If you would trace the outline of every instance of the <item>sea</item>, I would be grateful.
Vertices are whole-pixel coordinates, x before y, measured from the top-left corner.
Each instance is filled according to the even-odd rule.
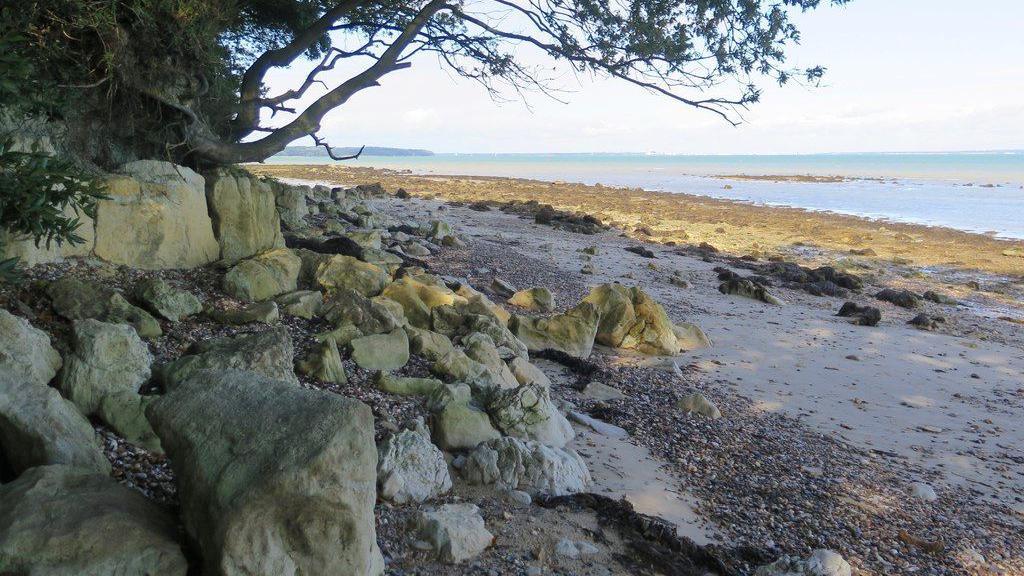
[[[1024,150],[993,152],[886,153],[785,155],[673,155],[637,153],[483,154],[442,153],[429,156],[364,156],[347,164],[357,166],[406,170],[419,174],[510,177],[634,188],[675,193],[685,193],[772,206],[786,206],[865,217],[879,220],[941,226],[1008,239],[1024,239]],[[276,164],[332,163],[327,157],[276,156],[267,161]],[[843,177],[840,181],[796,181],[793,176]],[[749,179],[736,176],[779,178]]]

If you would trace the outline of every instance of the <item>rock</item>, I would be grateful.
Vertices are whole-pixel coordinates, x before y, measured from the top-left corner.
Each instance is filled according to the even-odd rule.
[[[299,372],[320,382],[336,384],[343,384],[347,382],[347,377],[337,345],[333,340],[326,340],[311,349],[307,356],[297,367]]]
[[[960,303],[955,298],[930,290],[923,293],[922,298],[938,304],[951,305],[957,305]]]
[[[44,239],[37,245],[31,236],[15,235],[4,229],[0,229],[0,260],[11,258],[18,258],[20,266],[30,267],[38,264],[63,261],[64,258],[75,257],[87,257],[92,255],[95,247],[95,221],[82,211],[76,211],[72,206],[65,206],[62,211],[64,216],[79,219],[79,225],[73,232],[84,240],[81,244],[73,245],[67,242],[60,244],[52,241],[48,246]]]
[[[206,370],[248,370],[271,379],[283,381],[298,385],[298,381],[294,374],[293,367],[294,348],[290,337],[284,328],[276,328],[264,332],[245,334],[196,342],[189,349],[185,355],[161,367],[158,373],[161,382],[169,390],[199,371]]]
[[[65,318],[72,320],[96,319],[107,322],[129,324],[133,326],[142,338],[156,338],[163,334],[158,321],[146,311],[131,304],[121,295],[97,282],[65,277],[50,283],[46,291],[51,300],[54,311]]]
[[[669,279],[670,284],[682,288],[689,288],[690,286],[689,282],[685,279],[677,275],[672,275]]]
[[[378,295],[382,292],[390,280],[389,274],[384,270],[376,265],[360,261],[353,257],[342,255],[333,255],[318,266],[315,275],[315,282],[319,288],[329,291],[341,288],[347,288],[367,297]]]
[[[529,507],[532,503],[532,498],[529,493],[519,490],[513,490],[508,490],[507,495],[508,499],[514,503],[524,507]]]
[[[928,484],[920,482],[916,482],[911,484],[909,492],[912,496],[920,500],[928,502],[932,502],[938,499],[936,492],[933,487]]]
[[[656,257],[653,251],[641,246],[631,246],[624,249],[627,251],[636,254],[644,258],[652,259]]]
[[[901,307],[910,309],[918,307],[920,303],[920,297],[914,293],[908,290],[898,290],[887,288],[876,293],[874,297],[880,300],[886,301]]]
[[[311,291],[302,290],[291,292],[278,297],[276,301],[281,310],[288,315],[306,319],[311,319],[320,315],[323,307],[323,296],[321,292],[317,291]]]
[[[748,279],[739,278],[727,280],[719,285],[719,290],[722,294],[731,295],[736,295],[775,305],[783,304],[780,300],[768,292],[766,288],[758,283]]]
[[[44,385],[51,381],[63,364],[59,354],[51,345],[49,336],[44,332],[34,327],[25,319],[11,314],[4,309],[0,309],[0,374],[5,374],[13,379],[21,379],[36,384]]]
[[[597,310],[600,319],[595,341],[610,347],[636,350],[644,354],[661,355],[675,355],[681,350],[675,334],[673,324],[662,307],[639,288],[629,288],[616,284],[605,284],[594,288],[583,301],[592,303]]]
[[[528,361],[520,357],[515,357],[509,363],[509,367],[519,385],[533,385],[551,389],[551,382],[544,372]]]
[[[375,334],[354,339],[350,343],[352,350],[351,358],[359,367],[369,370],[396,370],[408,363],[410,355],[409,348],[409,342],[406,332],[400,328],[386,334]]]
[[[495,277],[492,281],[490,287],[492,291],[499,296],[507,299],[512,297],[517,291],[515,287],[510,283],[503,279]]]
[[[584,461],[575,451],[548,446],[532,441],[524,441],[511,437],[503,437],[485,442],[470,453],[462,469],[462,475],[469,484],[499,484],[507,488],[522,490],[534,495],[539,494],[559,496],[583,492],[592,479]]]
[[[55,389],[26,377],[0,370],[0,478],[9,473],[17,475],[32,467],[53,464],[64,464],[103,474],[109,474],[110,466],[102,451],[93,428],[71,402],[63,398]]]
[[[177,289],[161,278],[145,278],[135,285],[135,297],[151,312],[171,322],[177,322],[186,317],[197,314],[202,311],[202,302],[193,294],[184,290]]]
[[[346,232],[344,235],[358,244],[362,247],[374,250],[380,250],[382,247],[381,230],[357,230]]]
[[[219,169],[206,175],[205,194],[216,237],[220,248],[220,259],[232,261],[251,257],[266,251],[284,247],[284,240],[281,229],[274,191],[271,185],[237,169]]]
[[[467,384],[443,385],[434,391],[428,400],[428,408],[433,412],[432,435],[435,442],[444,450],[461,450],[475,448],[479,443],[501,437],[500,433],[493,427],[487,413],[472,405],[470,388]]]
[[[478,314],[465,314],[462,318],[462,324],[459,330],[459,334],[468,335],[474,333],[481,333],[489,337],[497,349],[500,357],[504,359],[510,359],[515,357],[528,358],[529,354],[526,345],[513,334],[506,326],[493,316]]]
[[[427,238],[438,244],[443,238],[453,235],[453,230],[449,224],[443,221],[437,220],[432,220],[429,224],[429,231],[427,234]]]
[[[624,394],[616,388],[607,385],[600,382],[589,382],[581,393],[586,397],[599,402],[607,402],[625,398]]]
[[[324,318],[336,326],[347,324],[355,326],[364,334],[382,334],[391,332],[400,327],[401,324],[388,306],[382,302],[373,300],[364,296],[357,291],[346,288],[338,288],[331,295],[324,307]]]
[[[444,385],[440,380],[429,378],[407,377],[398,377],[383,371],[378,371],[374,378],[374,383],[379,390],[393,394],[406,396],[419,395],[427,395],[432,393]]]
[[[429,256],[432,254],[431,250],[419,242],[409,242],[401,246],[402,250],[408,255],[421,258]]]
[[[586,358],[590,355],[598,329],[599,317],[597,309],[592,303],[584,302],[563,314],[542,318],[531,318],[517,315],[513,316],[509,326],[512,333],[527,346],[530,351],[539,351],[547,349],[554,349],[578,358]]]
[[[306,227],[305,218],[309,213],[306,198],[312,191],[306,186],[291,186],[278,184],[274,188],[276,204],[282,225],[290,230],[299,230]]]
[[[835,316],[853,318],[855,324],[867,326],[876,326],[881,318],[881,312],[878,308],[869,306],[861,306],[851,301],[847,301],[843,305]]]
[[[382,497],[398,504],[413,502],[420,503],[448,492],[452,485],[447,464],[442,453],[430,440],[429,434],[421,419],[414,430],[405,430],[390,436],[382,443],[378,450],[379,458],[377,469],[377,479]]]
[[[851,576],[852,568],[841,555],[831,550],[817,549],[808,558],[803,560],[788,556],[783,557],[770,565],[759,567],[755,572],[755,576]]]
[[[126,440],[153,452],[162,454],[163,450],[159,440],[145,416],[145,409],[157,396],[142,396],[135,392],[119,391],[105,395],[100,403],[97,414],[101,420]]]
[[[13,482],[0,486],[0,572],[7,574],[43,574],[58,575],[87,574],[184,576],[188,570],[188,564],[179,544],[175,518],[137,492],[122,486],[106,475],[61,465],[34,467]]]
[[[529,310],[544,312],[549,312],[554,310],[554,301],[553,296],[549,289],[542,287],[536,287],[514,293],[508,301],[511,304]]]
[[[141,160],[124,165],[124,176],[111,178],[106,181],[105,193],[109,198],[97,202],[95,255],[104,260],[143,269],[191,268],[213,262],[219,258],[220,250],[207,209],[204,179],[188,168],[154,160]]]
[[[712,341],[699,326],[689,323],[681,323],[673,326],[673,332],[676,338],[680,351],[689,351],[699,349],[708,348],[713,345]]]
[[[265,301],[250,304],[241,308],[222,310],[213,310],[209,312],[210,318],[216,322],[228,325],[242,325],[254,323],[275,324],[280,321],[280,314],[277,304],[272,301]]]
[[[461,340],[467,357],[485,366],[491,383],[501,388],[514,388],[518,386],[519,382],[501,358],[498,351],[490,337],[480,332],[474,332]]]
[[[465,302],[456,301],[454,304],[460,313],[467,315],[480,315],[487,316],[496,321],[502,328],[506,327],[512,315],[499,305],[488,299],[486,295],[474,289],[466,283],[461,283],[455,293],[465,299]]]
[[[920,313],[910,320],[907,323],[921,330],[931,331],[939,328],[941,324],[945,323],[945,318],[941,316],[932,316],[925,313]]]
[[[464,503],[460,504],[446,504],[436,509],[421,511],[417,521],[419,534],[445,562],[457,564],[474,557],[490,546],[494,538],[488,530],[477,506],[473,504]]]
[[[721,417],[721,413],[717,406],[712,402],[703,394],[699,392],[693,392],[682,397],[677,403],[677,407],[687,412],[692,412],[714,420]]]
[[[302,262],[300,258],[287,248],[282,248],[263,253],[243,261],[232,267],[224,277],[223,286],[225,292],[235,298],[245,301],[261,301],[286,293],[295,291]]]
[[[550,446],[561,447],[574,438],[575,434],[571,425],[562,413],[558,411],[551,399],[549,389],[534,385],[523,385],[513,389],[497,391],[488,405],[488,410],[497,428],[507,435],[523,439],[534,440]]]
[[[562,537],[556,544],[554,550],[556,555],[565,558],[575,559],[579,557],[580,552],[573,541]]]
[[[364,248],[362,259],[364,262],[372,264],[384,270],[388,273],[389,277],[397,272],[404,262],[401,256],[384,250]]]
[[[416,354],[420,355],[431,361],[435,362],[453,351],[454,347],[450,340],[447,336],[431,331],[409,326],[405,328],[409,336],[411,351]]]
[[[583,426],[585,426],[602,435],[615,438],[624,438],[628,437],[628,432],[622,428],[606,422],[599,420],[588,415],[574,411],[568,411],[568,417],[571,421]]]
[[[126,325],[105,323],[93,319],[74,321],[70,354],[66,358],[58,379],[58,386],[64,396],[73,402],[83,414],[90,415],[97,412],[105,395],[123,391],[135,393],[150,379],[153,357],[134,329]]]
[[[423,329],[430,329],[432,325],[432,310],[439,306],[451,306],[464,300],[445,286],[427,282],[408,276],[404,276],[383,289],[382,295],[400,304],[403,308],[405,316],[412,326]]]
[[[178,482],[184,530],[202,551],[204,574],[326,574],[377,575],[383,570],[383,560],[376,543],[374,513],[377,456],[372,412],[365,404],[329,392],[302,389],[291,382],[272,380],[252,372],[229,370],[197,373],[148,407],[147,414],[168,453]]]

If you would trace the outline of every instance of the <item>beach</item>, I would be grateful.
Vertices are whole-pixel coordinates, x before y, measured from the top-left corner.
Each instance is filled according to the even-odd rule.
[[[1024,344],[1019,257],[1003,255],[1022,245],[951,230],[665,194],[509,179],[426,176],[319,166],[265,166],[253,170],[280,178],[349,185],[380,181],[392,194],[402,188],[410,197],[392,205],[399,217],[437,216],[453,222],[468,244],[430,258],[431,269],[485,287],[498,277],[521,287],[548,286],[560,310],[574,306],[592,286],[609,281],[640,287],[663,305],[674,321],[697,323],[714,344],[675,358],[647,359],[599,349],[591,360],[602,369],[597,379],[618,389],[624,397],[611,401],[590,399],[565,367],[542,362],[563,402],[628,432],[627,444],[642,447],[646,454],[619,454],[597,435],[583,433],[576,446],[591,463],[625,461],[603,486],[611,493],[633,498],[641,512],[675,518],[680,532],[698,541],[750,545],[802,555],[819,546],[837,550],[852,563],[857,574],[1017,574],[1024,570],[1024,482],[1019,421],[1024,408]],[[771,257],[811,266],[831,264],[864,278],[864,288],[844,296],[816,296],[784,282],[764,279],[781,306],[720,293],[722,268],[755,278]],[[612,228],[588,235],[537,223],[531,213],[498,207],[533,200],[597,216]],[[636,486],[608,481],[632,476],[630,461],[653,457],[663,472],[651,496]],[[712,421],[678,412],[676,400],[692,389],[702,391],[722,410],[722,418]],[[884,287],[948,295],[946,303],[922,301],[910,310],[872,297]],[[847,300],[880,308],[883,320],[875,327],[853,325],[835,313]],[[923,331],[906,323],[921,313],[944,320]]]

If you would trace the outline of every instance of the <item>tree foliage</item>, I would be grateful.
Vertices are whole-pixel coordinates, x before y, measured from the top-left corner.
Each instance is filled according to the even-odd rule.
[[[18,149],[11,134],[0,131],[0,231],[16,239],[29,238],[38,246],[45,244],[48,248],[54,243],[80,244],[85,240],[77,233],[81,215],[95,216],[96,201],[103,197],[101,184],[69,160],[57,158],[42,152],[36,147],[27,151]],[[37,80],[33,63],[18,49],[24,39],[0,28],[0,111],[6,116],[5,121],[14,123],[21,117],[50,113],[56,108],[56,103],[46,94],[46,86]],[[16,279],[17,258],[0,259],[0,280]],[[3,236],[0,236],[0,255],[4,252]]]
[[[309,136],[331,150],[317,135],[324,116],[388,74],[410,66],[417,55],[432,54],[453,72],[479,82],[495,94],[536,90],[549,93],[557,86],[524,54],[536,52],[578,71],[616,78],[737,123],[744,108],[758,101],[763,81],[784,83],[795,77],[817,82],[824,70],[818,67],[797,70],[786,65],[786,51],[801,38],[790,14],[845,0],[110,0],[38,0],[4,19],[16,21],[43,75],[38,79],[78,102],[89,101],[105,109],[122,126],[122,135],[140,147],[195,164],[222,164],[265,159],[296,139]],[[269,93],[264,79],[271,69],[309,62],[305,82],[279,94]],[[358,74],[336,79],[331,72],[352,62],[364,63]],[[296,108],[316,93],[313,103]]]

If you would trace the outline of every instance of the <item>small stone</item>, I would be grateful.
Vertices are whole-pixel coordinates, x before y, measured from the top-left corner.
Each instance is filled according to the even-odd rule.
[[[456,564],[477,556],[493,542],[493,536],[488,530],[476,504],[447,504],[435,509],[421,512],[418,521],[419,532],[422,539],[430,543],[432,549],[446,562]]]
[[[709,418],[713,420],[721,417],[721,413],[717,406],[712,402],[703,394],[699,392],[693,392],[680,399],[677,403],[677,407],[686,411],[696,413]]]
[[[574,559],[579,557],[580,553],[575,543],[571,540],[563,538],[564,539],[559,540],[555,546],[555,554],[561,557],[566,558]]]
[[[926,483],[920,482],[916,482],[910,485],[910,493],[916,498],[926,502],[932,502],[938,499],[938,496],[933,487]]]
[[[208,314],[213,321],[228,325],[241,325],[254,323],[275,324],[280,320],[278,305],[272,301],[254,303],[239,309],[219,310],[212,310]]]

